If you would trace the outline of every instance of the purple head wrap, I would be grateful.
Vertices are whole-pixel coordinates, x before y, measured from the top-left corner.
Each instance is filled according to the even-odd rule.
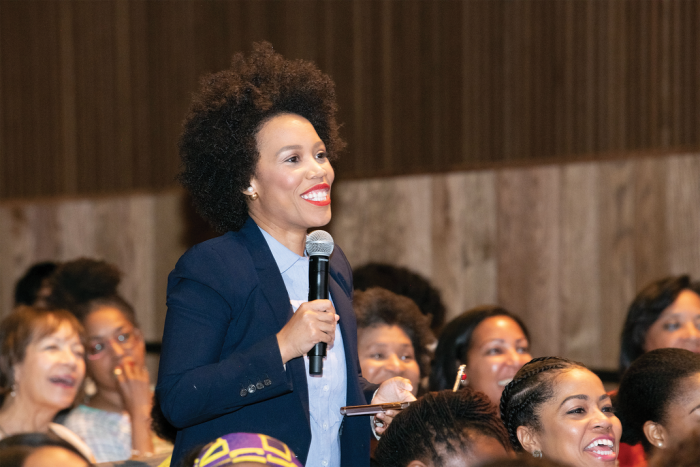
[[[200,452],[193,467],[213,467],[233,465],[246,462],[283,467],[303,467],[294,454],[285,443],[264,434],[242,433],[231,433],[218,438],[204,447]]]

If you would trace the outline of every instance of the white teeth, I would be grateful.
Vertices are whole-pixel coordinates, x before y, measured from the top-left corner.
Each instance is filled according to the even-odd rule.
[[[500,381],[499,380],[497,384],[500,386],[505,386],[511,382],[512,380],[512,378],[507,378],[509,379],[505,379]]]
[[[325,201],[327,198],[328,194],[328,190],[316,190],[318,191],[313,191],[309,193],[302,195],[302,199],[310,200],[319,202],[321,201]]]
[[[606,446],[613,447],[614,444],[612,440],[606,439],[597,439],[590,443],[585,449],[591,449],[595,448],[599,446]],[[611,451],[606,450],[605,453],[609,452]],[[599,451],[595,451],[593,452],[597,452]]]

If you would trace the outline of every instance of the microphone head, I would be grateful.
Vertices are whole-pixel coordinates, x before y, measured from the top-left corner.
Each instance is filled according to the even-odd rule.
[[[322,230],[317,230],[308,234],[306,240],[306,251],[309,256],[330,256],[334,248],[334,242],[332,236],[328,233]]]

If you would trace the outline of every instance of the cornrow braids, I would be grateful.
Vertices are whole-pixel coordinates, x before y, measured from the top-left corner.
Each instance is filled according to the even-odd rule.
[[[414,460],[430,461],[435,465],[442,465],[445,455],[453,455],[462,452],[470,452],[477,436],[486,436],[496,439],[507,452],[511,450],[507,432],[498,418],[496,410],[486,395],[467,387],[454,393],[450,390],[429,393],[419,399],[397,415],[379,442],[375,454],[375,460],[383,467],[404,467]]]
[[[623,429],[622,442],[629,444],[642,443],[645,451],[650,452],[653,447],[644,434],[643,427],[647,421],[654,421],[662,425],[666,424],[669,406],[676,400],[685,396],[682,385],[685,379],[700,372],[700,355],[684,349],[672,348],[664,348],[647,352],[634,361],[622,378],[614,403],[617,415],[621,422]]]
[[[585,368],[583,364],[559,357],[540,357],[532,360],[523,366],[516,374],[513,379],[504,389],[501,397],[500,406],[501,418],[506,428],[511,445],[516,452],[521,452],[523,448],[517,437],[517,427],[526,426],[539,430],[541,426],[538,413],[539,406],[550,399],[555,394],[551,382],[554,377],[562,372],[577,368]]]

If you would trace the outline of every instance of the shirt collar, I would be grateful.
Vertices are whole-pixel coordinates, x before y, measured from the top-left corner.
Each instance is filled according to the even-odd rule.
[[[300,256],[290,250],[273,237],[267,232],[258,226],[270,249],[281,274],[283,274],[297,262],[297,261],[306,259],[306,256]]]

